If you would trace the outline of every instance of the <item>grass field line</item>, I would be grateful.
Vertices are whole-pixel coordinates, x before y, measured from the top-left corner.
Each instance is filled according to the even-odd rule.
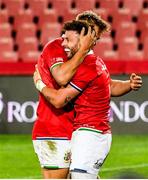
[[[114,171],[119,170],[130,169],[139,168],[148,167],[148,164],[137,164],[139,165],[134,165],[124,166],[109,168],[104,168],[100,171],[105,172]]]

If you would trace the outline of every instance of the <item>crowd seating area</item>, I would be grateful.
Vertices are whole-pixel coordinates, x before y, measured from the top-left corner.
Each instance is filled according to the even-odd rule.
[[[85,10],[92,10],[100,15],[111,24],[111,30],[110,34],[105,34],[95,48],[95,53],[106,61],[111,60],[122,60],[126,61],[133,60],[141,61],[148,58],[148,0],[0,0],[0,62],[36,62],[43,47],[48,41],[60,36],[62,26],[64,22],[75,18],[77,14]]]

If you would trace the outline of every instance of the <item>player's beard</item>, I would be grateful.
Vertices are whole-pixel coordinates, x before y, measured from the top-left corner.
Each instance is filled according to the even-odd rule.
[[[71,59],[75,54],[78,50],[79,49],[76,50],[75,48],[71,48],[70,50],[70,48],[66,48],[65,52],[66,52],[68,58],[69,59]],[[68,50],[69,50],[70,51],[68,51]],[[67,50],[67,51],[66,51],[66,50]]]

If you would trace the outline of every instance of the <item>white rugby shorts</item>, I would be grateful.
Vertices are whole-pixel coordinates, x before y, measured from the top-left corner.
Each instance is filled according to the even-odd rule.
[[[100,169],[110,150],[112,138],[111,134],[100,134],[102,133],[98,130],[90,128],[79,128],[78,130],[74,131],[72,136],[71,143],[71,161],[70,170],[76,172],[81,172],[93,174],[97,176]]]
[[[65,168],[69,168],[70,162],[70,140],[69,140],[65,138],[54,138],[40,137],[35,140],[33,140],[33,144],[36,155],[37,154],[40,164],[42,168],[52,169]]]

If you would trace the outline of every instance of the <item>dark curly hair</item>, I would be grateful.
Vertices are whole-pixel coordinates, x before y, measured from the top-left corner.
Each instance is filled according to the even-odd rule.
[[[88,31],[89,23],[85,22],[87,21],[72,20],[74,21],[69,21],[65,23],[62,30],[62,34],[64,34],[65,31],[71,31],[69,30],[75,31],[79,34],[80,34],[83,27],[85,28],[84,36],[85,35],[86,35]],[[93,27],[95,26],[91,25],[92,31],[94,28]]]
[[[99,27],[100,34],[104,33],[105,32],[109,32],[110,30],[110,24],[104,20],[94,12],[90,10],[91,11],[84,11],[84,12],[77,15],[76,20],[82,20],[88,22],[90,24],[95,25]]]

